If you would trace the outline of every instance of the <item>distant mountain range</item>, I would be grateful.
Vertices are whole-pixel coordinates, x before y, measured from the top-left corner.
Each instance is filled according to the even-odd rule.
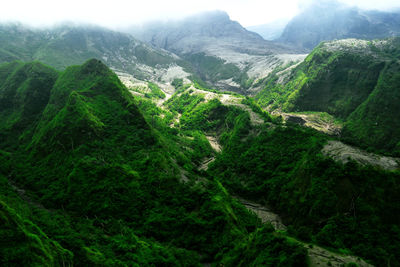
[[[247,43],[253,42],[259,46],[262,44],[269,51],[259,51],[257,52],[263,54],[277,48],[270,44],[264,42],[263,38],[256,33],[248,31],[237,22],[230,20],[229,15],[223,11],[213,11],[202,13],[180,20],[165,22],[152,22],[139,27],[134,26],[127,31],[137,38],[141,40],[149,43],[156,47],[162,48],[180,54],[194,53],[207,51],[207,48],[214,45],[210,43],[210,40],[216,40],[219,45],[222,41],[229,42],[233,42],[231,45],[242,42]]]
[[[326,41],[345,38],[376,39],[400,35],[400,12],[366,11],[355,7],[351,7],[334,0],[326,0],[322,1],[316,1],[301,13],[292,19],[285,28],[281,36],[277,41],[310,51],[322,41]]]
[[[182,21],[167,23],[153,23],[140,28],[133,28],[125,29],[126,33],[113,31],[96,26],[68,25],[63,25],[52,28],[35,29],[18,23],[0,24],[0,62],[8,62],[14,60],[21,60],[25,61],[38,60],[59,69],[63,69],[67,66],[82,63],[91,58],[101,59],[109,67],[117,71],[128,73],[141,80],[150,79],[154,81],[163,80],[169,69],[177,67],[180,75],[174,75],[178,78],[192,77],[207,82],[209,86],[226,90],[239,91],[245,93],[257,79],[265,77],[275,68],[291,61],[303,60],[304,56],[283,45],[265,41],[258,34],[248,31],[238,23],[230,20],[226,13],[220,11],[201,14]],[[174,78],[169,73],[168,82]]]
[[[175,53],[193,64],[199,76],[213,85],[220,88],[238,91],[240,88],[246,90],[251,87],[254,81],[267,75],[275,68],[291,61],[303,60],[304,56],[296,50],[288,46],[264,40],[261,36],[244,28],[237,22],[231,20],[226,12],[220,11],[212,11],[199,14],[182,20],[165,22],[153,22],[140,27],[135,26],[124,30],[137,38],[156,47]]]
[[[166,68],[170,65],[179,64],[180,59],[176,56],[168,52],[153,48],[127,34],[109,30],[98,26],[66,25],[62,25],[52,28],[46,28],[38,29],[23,25],[19,23],[11,23],[7,24],[0,24],[0,62],[8,62],[14,60],[30,61],[37,60],[50,65],[61,70],[71,65],[81,64],[91,58],[96,58],[101,60],[115,70],[123,71],[131,73],[141,78],[149,78],[157,68],[161,67]]]

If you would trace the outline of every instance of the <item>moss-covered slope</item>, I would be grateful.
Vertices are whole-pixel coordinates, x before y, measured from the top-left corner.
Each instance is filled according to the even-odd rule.
[[[150,126],[137,106],[137,102],[112,71],[95,58],[80,66],[73,66],[60,73],[38,63],[29,64],[13,63],[3,67],[0,95],[5,103],[21,98],[22,92],[36,92],[47,96],[34,101],[37,105],[35,112],[21,113],[32,99],[17,102],[0,110],[1,125],[10,124],[9,129],[19,124],[18,131],[1,131],[5,138],[1,140],[0,167],[0,199],[4,211],[1,218],[8,222],[0,227],[7,240],[23,232],[35,240],[15,244],[35,253],[29,254],[23,252],[15,254],[21,264],[29,263],[32,257],[39,258],[32,263],[58,265],[64,263],[85,266],[95,265],[102,266],[197,266],[202,263],[217,262],[237,243],[247,239],[248,234],[259,225],[260,221],[230,196],[219,182],[210,177],[199,179],[199,172],[194,167],[190,153],[180,151],[181,147],[171,131],[166,132],[155,122]],[[30,82],[31,65],[46,77],[43,83]],[[6,254],[9,248],[7,244],[0,242],[0,255]],[[291,251],[302,248],[290,246],[290,250],[278,252],[290,258]],[[10,78],[21,82],[13,82],[13,87],[4,86]],[[304,253],[298,253],[300,261],[306,262]],[[17,220],[27,221],[23,226]],[[274,257],[280,257],[275,250]],[[29,121],[25,116],[33,116]]]
[[[397,115],[399,98],[399,84],[395,74],[398,68],[400,55],[400,38],[394,38],[385,40],[369,41],[350,39],[323,43],[313,50],[303,63],[288,72],[284,73],[278,71],[267,79],[265,88],[256,97],[261,105],[274,109],[280,108],[284,111],[291,112],[311,111],[326,112],[346,122],[343,134],[346,140],[361,146],[384,151],[388,153],[396,153],[396,147],[400,139],[396,132],[392,134],[390,129],[396,129],[400,119]]]

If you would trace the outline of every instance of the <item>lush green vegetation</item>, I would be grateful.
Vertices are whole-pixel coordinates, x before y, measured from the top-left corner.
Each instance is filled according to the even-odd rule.
[[[307,262],[307,253],[306,249],[289,241],[285,237],[275,233],[273,233],[274,230],[269,224],[258,229],[253,233],[249,235],[249,237],[236,245],[234,249],[229,252],[222,262],[225,266],[300,266],[304,266],[305,262]],[[282,251],[287,251],[287,254],[283,254]]]
[[[282,84],[276,83],[278,77],[275,72],[272,78],[268,80],[266,88],[260,94],[258,97],[264,105],[274,104],[276,108],[280,104],[286,111],[322,111],[342,118],[346,117],[367,98],[373,89],[377,81],[380,71],[385,65],[380,61],[375,61],[372,56],[361,55],[339,51],[333,51],[326,50],[323,45],[313,49],[313,52],[306,58],[304,62],[300,65],[291,73],[287,83]]]
[[[0,86],[1,90],[0,97],[0,118],[2,122],[0,125],[1,147],[9,146],[13,147],[26,138],[32,135],[33,130],[30,126],[38,120],[49,99],[51,88],[54,84],[58,74],[55,70],[35,62],[26,64],[18,62],[0,65]]]
[[[400,217],[393,214],[400,214],[399,206],[395,204],[399,196],[398,180],[400,176],[398,172],[387,172],[369,167],[361,167],[352,162],[345,166],[321,155],[321,150],[328,137],[313,130],[293,125],[268,124],[256,127],[251,125],[248,113],[235,107],[222,105],[217,99],[204,101],[201,94],[196,94],[187,90],[169,100],[169,110],[179,111],[182,115],[178,126],[182,133],[195,130],[217,136],[219,142],[224,148],[221,154],[217,154],[216,161],[210,164],[209,175],[217,177],[232,195],[238,195],[246,199],[251,199],[259,203],[267,203],[273,206],[278,213],[282,215],[285,223],[289,226],[288,233],[307,242],[317,243],[341,253],[352,253],[365,258],[378,265],[383,263],[397,266],[398,250],[400,244],[397,239]],[[248,241],[242,241],[224,257],[223,262],[229,265],[252,265],[247,260],[251,258],[260,264],[268,262],[274,265],[281,261],[285,264],[291,264],[278,257],[264,245],[259,245],[267,250],[264,252],[251,250],[262,240],[270,240],[290,246],[285,238],[277,240],[271,236],[261,238],[257,231],[247,237]],[[286,260],[292,263],[303,256],[297,249],[292,255],[299,255]],[[251,106],[252,100],[248,99],[243,102]]]
[[[208,263],[227,266],[303,266],[307,264],[307,247],[294,239],[317,244],[340,253],[355,254],[378,266],[400,266],[400,205],[399,171],[387,171],[350,162],[344,165],[324,156],[320,151],[330,137],[311,129],[299,127],[272,117],[260,107],[282,108],[287,111],[302,111],[327,121],[344,120],[342,139],[369,149],[400,155],[400,126],[397,114],[400,109],[399,40],[394,38],[389,47],[370,46],[370,54],[328,50],[322,45],[280,83],[277,69],[265,82],[265,89],[254,99],[229,93],[239,103],[221,104],[222,95],[193,76],[193,84],[185,84],[181,78],[172,81],[177,93],[164,102],[166,96],[157,84],[150,82],[139,90],[143,96],[132,95],[113,72],[98,60],[92,59],[80,66],[70,66],[61,72],[37,62],[23,63],[18,61],[0,65],[0,265],[11,266],[201,266]],[[220,60],[200,54],[192,59],[205,77],[212,80],[235,78],[238,83],[246,80],[238,70]],[[259,218],[244,207],[236,197],[270,205],[282,218],[289,230],[275,232],[270,224],[262,224]],[[20,40],[16,35],[8,47],[0,49],[0,60],[27,59],[32,52],[11,44]],[[58,57],[57,62],[68,64],[58,52],[57,40],[48,43],[46,50],[31,36],[38,57]],[[86,42],[79,31],[71,30],[64,38],[71,41],[71,47],[65,47],[67,55],[78,49],[94,51],[85,48]],[[169,63],[149,52],[145,46],[136,46],[137,58],[151,65]],[[249,109],[261,116],[266,123],[254,126]]]
[[[377,45],[370,43],[369,47],[361,51],[357,47],[353,49],[343,48],[339,45],[335,48],[330,48],[328,44],[323,43],[313,50],[304,62],[291,71],[283,81],[278,76],[279,70],[274,71],[269,78],[264,81],[265,87],[256,97],[259,104],[270,109],[281,108],[285,111],[313,111],[326,112],[346,122],[343,137],[345,141],[376,151],[386,153],[398,155],[398,145],[400,138],[397,131],[400,122],[396,112],[399,110],[399,81],[395,74],[399,70],[398,63],[400,46],[398,38],[387,40],[385,44]]]
[[[230,196],[219,182],[211,177],[200,179],[196,164],[213,153],[201,130],[206,121],[202,120],[199,130],[189,129],[190,120],[182,124],[183,133],[188,135],[177,135],[177,130],[168,126],[179,106],[171,112],[163,111],[146,99],[135,99],[112,72],[98,60],[90,60],[83,65],[70,67],[60,73],[38,63],[13,63],[1,66],[0,100],[13,105],[2,105],[0,110],[3,139],[0,156],[0,206],[1,233],[0,252],[2,263],[10,265],[78,265],[197,266],[204,262],[229,261],[228,253],[236,243],[246,239],[260,224],[259,219],[248,211]],[[275,247],[263,248],[279,258],[292,259],[291,253],[298,248],[272,237],[273,233],[263,233],[264,237],[282,245],[278,252]],[[207,108],[200,103],[185,111],[189,113],[197,107],[202,112],[211,112],[223,106],[218,102],[212,101]],[[257,255],[260,248],[255,247],[250,250]],[[39,98],[25,98],[28,94]]]
[[[238,117],[235,127],[225,140],[223,152],[210,167],[212,175],[218,176],[223,184],[230,192],[255,201],[269,203],[283,216],[285,222],[289,227],[289,233],[303,240],[342,250],[346,250],[371,260],[377,264],[391,264],[397,267],[398,249],[400,245],[397,238],[400,208],[396,203],[399,196],[398,180],[400,176],[398,172],[393,173],[369,168],[362,168],[354,163],[342,165],[323,156],[320,151],[327,138],[312,130],[293,126],[262,129],[258,135],[251,135],[248,119]]]
[[[389,152],[400,157],[400,121],[398,117],[398,112],[400,109],[400,65],[396,60],[386,64],[386,66],[379,78],[377,85],[366,101],[355,110],[347,119],[343,132],[344,139],[351,143],[359,145],[367,149],[371,147],[379,149],[382,153]]]

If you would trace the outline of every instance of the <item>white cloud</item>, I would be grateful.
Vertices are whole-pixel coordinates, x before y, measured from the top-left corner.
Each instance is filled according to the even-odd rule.
[[[381,1],[375,0],[340,0],[340,1],[348,4],[351,5],[357,6],[364,9],[370,9],[385,10],[389,10],[395,8],[400,8],[400,1],[396,0],[379,0]]]
[[[179,18],[202,11],[219,9],[227,11],[231,18],[238,21],[245,26],[261,24],[266,23],[281,18],[288,18],[293,16],[298,12],[299,3],[309,0],[200,0],[196,1],[190,0],[109,0],[34,0],[14,0],[10,1],[2,1],[0,8],[0,20],[16,20],[36,25],[50,24],[55,22],[68,21],[86,22],[113,27],[153,20],[158,19],[168,19]],[[386,9],[395,6],[400,6],[399,1],[385,0],[378,1],[374,0],[342,0],[352,5],[358,5],[364,8],[375,8]]]

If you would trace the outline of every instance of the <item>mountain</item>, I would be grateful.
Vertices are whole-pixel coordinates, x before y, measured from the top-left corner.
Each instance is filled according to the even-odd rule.
[[[391,239],[397,232],[392,226],[398,219],[393,215],[389,221],[385,214],[397,214],[396,206],[387,206],[396,195],[397,187],[390,183],[398,174],[354,166],[346,167],[317,153],[323,147],[328,137],[294,125],[281,126],[280,122],[261,110],[251,99],[236,94],[213,91],[195,84],[177,84],[177,93],[156,106],[151,95],[134,97],[113,72],[97,59],[92,59],[79,66],[68,67],[61,73],[38,62],[28,63],[16,62],[0,65],[0,100],[10,105],[0,105],[1,134],[0,151],[0,234],[7,244],[0,246],[0,262],[5,265],[12,262],[18,265],[129,265],[197,266],[213,263],[231,266],[264,265],[305,266],[309,260],[316,265],[328,259],[334,263],[356,262],[362,266],[371,266],[366,262],[349,254],[343,255],[309,244],[312,238],[324,246],[349,249],[375,262],[381,261],[384,253],[396,256],[396,241]],[[368,234],[381,253],[368,253],[370,242],[358,248],[354,240],[349,240],[347,234],[355,229],[342,229],[339,235],[329,229],[344,224],[336,214],[341,214],[353,224],[364,223],[364,227],[357,229],[357,235]],[[351,204],[350,191],[341,185],[342,174],[347,172],[351,171],[352,186],[366,191],[369,197],[358,200],[366,209],[357,210],[357,220],[347,216],[347,207]],[[375,196],[359,180],[366,172],[387,182],[380,184],[385,200],[376,204],[373,200]],[[269,202],[282,214],[286,227],[277,214],[260,204],[249,204],[244,199],[262,203]],[[379,238],[371,229],[371,223],[379,222]],[[260,218],[248,211],[260,206],[260,214]],[[311,162],[307,170],[309,175],[304,175],[303,162]],[[319,192],[298,200],[308,190]],[[321,180],[320,175],[329,175],[330,179]],[[329,218],[328,222],[318,223],[321,218]],[[327,200],[336,195],[339,202]],[[384,241],[394,245],[382,247]],[[273,229],[289,229],[278,233]],[[385,233],[381,228],[394,229]],[[375,210],[385,210],[382,215]]]
[[[398,116],[400,94],[400,39],[396,37],[373,41],[350,39],[321,42],[307,57],[286,46],[263,40],[259,35],[249,32],[222,12],[212,12],[179,21],[153,25],[147,34],[154,37],[155,44],[145,44],[130,35],[92,26],[64,26],[36,29],[16,24],[2,24],[0,33],[0,114],[0,266],[329,266],[400,266],[400,194],[400,122]]]
[[[0,45],[0,62],[10,62],[14,60],[30,61],[37,60],[50,65],[57,69],[62,70],[71,65],[82,64],[87,60],[91,58],[96,58],[103,61],[111,68],[120,72],[128,73],[140,79],[156,79],[161,78],[161,72],[170,68],[177,67],[181,69],[182,62],[177,56],[165,51],[153,48],[127,34],[122,33],[109,30],[98,26],[66,24],[48,28],[33,28],[17,23],[7,23],[5,24],[0,24],[0,37],[2,41]]]
[[[220,183],[206,176],[201,177],[191,158],[211,150],[208,140],[197,133],[193,141],[178,135],[160,119],[155,121],[143,114],[137,105],[143,105],[143,101],[138,102],[110,69],[97,59],[91,59],[82,65],[69,67],[60,72],[37,62],[29,63],[15,62],[1,65],[0,90],[0,123],[2,137],[0,144],[0,234],[2,242],[0,246],[0,264],[5,265],[44,265],[48,266],[77,265],[129,265],[198,266],[202,263],[218,262],[225,258],[225,249],[231,250],[244,238],[249,239],[249,233],[260,226],[258,238],[271,240],[270,246],[261,249],[271,262],[306,263],[306,252],[300,245],[292,244],[284,237],[274,237],[272,229],[260,225],[259,219],[237,201],[231,198]],[[254,253],[259,254],[260,248],[253,248]],[[276,244],[283,249],[278,250],[271,244]],[[146,104],[154,110],[158,106]]]
[[[231,21],[228,14],[222,11],[214,11],[202,13],[186,18],[181,21],[161,22],[154,22],[143,25],[143,29],[137,28],[132,28],[133,35],[141,40],[148,42],[155,46],[180,54],[203,52],[210,45],[210,40],[224,41],[249,42],[262,42],[262,37],[255,33],[248,31],[237,22]]]
[[[165,49],[177,54],[191,63],[200,77],[214,87],[230,90],[239,91],[245,93],[253,84],[255,80],[265,76],[273,69],[288,62],[301,60],[305,57],[289,47],[264,40],[261,36],[242,27],[238,22],[232,21],[226,13],[221,11],[213,11],[199,14],[179,21],[157,22],[146,24],[140,27],[136,26],[125,30],[137,38],[159,48]]]
[[[344,122],[342,137],[348,141],[366,148],[372,148],[381,151],[398,154],[399,148],[400,134],[397,130],[400,122],[396,114],[399,101],[399,83],[396,76],[398,65],[400,46],[400,38],[392,38],[383,40],[369,41],[353,39],[342,40],[323,43],[313,50],[303,63],[292,69],[285,72],[276,73],[269,78],[264,89],[257,96],[259,103],[272,109],[281,109],[287,112],[301,112],[310,111],[325,112],[336,117]]]
[[[215,151],[200,160],[200,168],[219,181],[229,193],[257,214],[264,220],[273,224],[276,229],[285,231],[290,240],[304,245],[308,253],[309,266],[329,266],[328,261],[334,266],[346,265],[371,266],[389,262],[394,265],[398,265],[397,259],[399,243],[396,238],[399,230],[396,226],[399,221],[399,205],[392,204],[399,195],[399,187],[396,182],[399,177],[400,160],[358,152],[344,152],[343,157],[346,161],[326,153],[332,143],[336,144],[335,138],[311,129],[288,122],[284,123],[277,116],[271,116],[260,108],[251,98],[238,95],[206,90],[197,86],[188,86],[181,89],[163,104],[166,109],[176,114],[173,126],[183,134],[204,133]],[[268,265],[268,256],[263,253],[254,253],[254,248],[269,248],[270,241],[258,235],[258,231],[251,233],[251,244],[245,240],[234,248],[221,262],[229,266],[251,266],[254,259],[261,266]],[[378,165],[371,166],[381,160],[389,162],[398,160],[389,172]],[[317,249],[317,244],[330,247],[331,253]],[[357,153],[361,154],[358,160],[349,162],[349,158],[354,159]],[[339,250],[348,252],[338,255],[331,252]],[[352,254],[368,259],[368,263],[357,257],[351,257]],[[193,138],[202,140],[195,134]],[[364,240],[360,246],[360,238]],[[337,152],[333,146],[332,152]]]
[[[289,21],[289,19],[281,19],[266,24],[251,26],[246,27],[247,30],[258,33],[260,35],[266,40],[275,40],[279,38],[282,34],[285,28]]]
[[[388,12],[368,10],[363,10],[355,7],[351,7],[334,0],[325,0],[323,1],[313,1],[311,5],[290,21],[287,25],[278,41],[283,43],[292,45],[310,51],[322,41],[328,41],[338,39],[352,38],[365,39],[379,39],[400,35],[400,12]]]

